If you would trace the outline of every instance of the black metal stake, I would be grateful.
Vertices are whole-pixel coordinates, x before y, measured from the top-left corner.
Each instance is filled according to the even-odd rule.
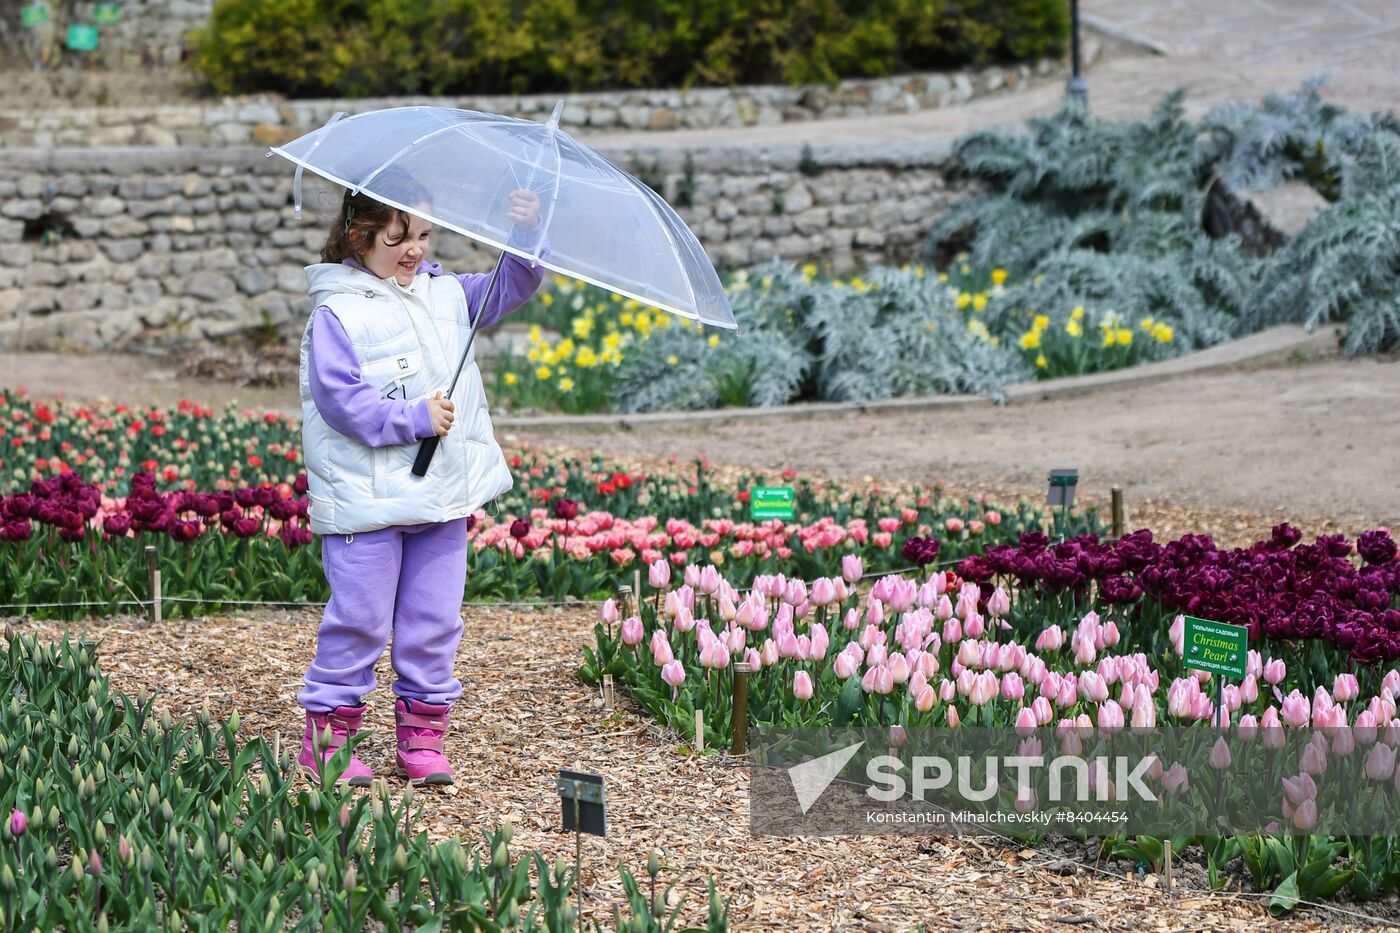
[[[1088,104],[1087,83],[1083,78],[1081,72],[1079,0],[1071,0],[1071,34],[1072,56],[1072,75],[1067,84],[1067,95],[1081,106],[1087,108]]]

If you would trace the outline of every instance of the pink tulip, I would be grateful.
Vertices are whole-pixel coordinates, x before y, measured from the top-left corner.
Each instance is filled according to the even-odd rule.
[[[1143,698],[1139,690],[1139,697],[1133,708],[1131,720],[1131,726],[1136,730],[1149,730],[1156,727],[1157,716],[1156,703],[1149,697]]]
[[[640,643],[644,637],[643,623],[639,617],[633,616],[623,621],[621,629],[621,641],[628,646],[634,646]]]
[[[745,650],[745,660],[748,665],[751,672],[757,672],[763,668],[763,664],[761,656],[757,648],[750,647]]]
[[[674,659],[673,652],[668,639],[664,630],[656,629],[651,639],[651,650],[655,664],[663,667]]]
[[[820,660],[825,657],[829,646],[829,635],[824,625],[815,622],[811,627],[809,660]]]
[[[952,681],[944,678],[940,683],[938,692],[940,700],[944,702],[952,702],[958,694],[956,684]]]
[[[1335,676],[1332,695],[1338,703],[1347,702],[1359,696],[1359,684],[1354,674],[1342,673]]]
[[[842,561],[842,576],[848,582],[854,585],[863,577],[863,566],[860,557],[854,554],[848,554],[843,556]]]
[[[737,619],[738,613],[737,608],[733,600],[728,593],[721,593],[719,599],[719,613],[721,618],[727,623],[733,622]]]
[[[1378,717],[1369,709],[1361,712],[1358,716],[1354,727],[1355,736],[1358,742],[1368,745],[1374,743],[1378,736]]]
[[[894,688],[894,682],[891,672],[888,667],[881,666],[874,669],[876,672],[876,692],[882,695],[888,695],[892,693]]]
[[[1082,666],[1092,665],[1096,657],[1096,650],[1093,640],[1088,638],[1078,638],[1074,645],[1073,657],[1076,664]]]
[[[925,684],[915,695],[914,702],[916,709],[921,712],[928,712],[933,708],[936,698],[937,698],[933,686]]]
[[[668,587],[671,579],[671,567],[665,560],[657,560],[650,564],[648,570],[648,582],[654,589],[662,589]]]
[[[908,742],[908,737],[907,730],[901,725],[890,725],[888,736],[888,740],[890,747],[896,749],[901,748]]]
[[[1275,686],[1282,682],[1286,676],[1286,665],[1282,660],[1274,659],[1266,663],[1263,668],[1263,678],[1268,683]]]
[[[1392,669],[1387,672],[1382,681],[1382,694],[1388,696],[1393,699],[1400,699],[1400,669]]]
[[[888,659],[888,651],[886,647],[883,643],[876,643],[871,646],[866,653],[865,662],[868,666],[872,667],[882,665],[886,663]]]
[[[742,628],[737,626],[733,626],[726,630],[725,638],[726,644],[731,654],[741,653],[745,647],[746,641],[746,631]]]
[[[850,608],[843,617],[843,627],[848,631],[853,631],[860,627],[860,614],[856,608]]]
[[[1294,728],[1300,728],[1308,723],[1311,711],[1309,701],[1295,689],[1282,701],[1281,712],[1282,720],[1287,725]]]
[[[1032,709],[1027,707],[1022,707],[1017,714],[1015,722],[1015,727],[1017,734],[1024,738],[1032,734],[1039,724],[1036,716]]]
[[[1079,691],[1085,700],[1095,703],[1103,703],[1108,697],[1108,688],[1101,676],[1096,671],[1086,671],[1079,677]]]
[[[1013,671],[1003,675],[1001,682],[1001,697],[1014,702],[1019,702],[1023,699],[1025,691],[1023,682],[1020,676]]]
[[[663,681],[672,686],[673,689],[678,688],[685,679],[685,671],[679,660],[672,660],[663,666],[662,673]]]
[[[948,728],[957,728],[960,724],[960,716],[956,707],[948,706],[946,712],[946,723]]]
[[[952,603],[946,593],[941,596],[935,611],[936,618],[945,622],[954,617],[954,609]],[[949,640],[945,636],[945,641]]]
[[[1321,747],[1314,742],[1310,741],[1303,750],[1300,756],[1300,767],[1302,771],[1314,775],[1322,775],[1327,769],[1327,752],[1325,744]]]
[[[1056,651],[1060,649],[1064,642],[1064,634],[1059,625],[1051,625],[1040,633],[1034,645],[1036,652]]]
[[[1365,770],[1368,778],[1377,782],[1390,780],[1396,770],[1396,756],[1395,751],[1383,743],[1378,743],[1373,746],[1366,759]]]
[[[1014,804],[1015,809],[1020,813],[1026,813],[1035,809],[1036,805],[1036,797],[1033,790],[1029,787],[1019,787]]]
[[[1251,742],[1257,737],[1259,727],[1257,719],[1251,714],[1245,714],[1240,719],[1237,727],[1239,736],[1242,741]]]
[[[1284,793],[1289,803],[1296,807],[1307,800],[1315,799],[1317,792],[1317,786],[1312,776],[1305,772],[1295,777],[1287,777],[1282,779]]]
[[[800,701],[806,701],[811,699],[814,693],[813,686],[810,676],[806,671],[799,671],[795,674],[792,691],[795,697]]]
[[[1258,682],[1256,676],[1252,674],[1248,674],[1239,686],[1239,696],[1241,701],[1245,704],[1254,704],[1259,699],[1259,693]]]
[[[995,699],[998,692],[998,681],[994,672],[984,671],[977,675],[968,695],[970,702],[978,707],[983,706]]]
[[[1125,724],[1124,714],[1121,707],[1116,703],[1101,703],[1097,708],[1097,723],[1099,730],[1105,734],[1112,734],[1122,730]]]
[[[889,656],[887,663],[894,684],[902,684],[908,681],[910,674],[910,667],[905,657],[897,651]]]
[[[22,811],[18,809],[13,809],[11,816],[9,826],[10,833],[12,837],[17,838],[24,836],[28,828],[28,822],[26,814]]]
[[[1030,708],[1036,719],[1037,725],[1042,726],[1048,725],[1053,720],[1054,714],[1053,709],[1047,698],[1043,696],[1039,696],[1032,703]]]
[[[1260,719],[1260,733],[1264,747],[1275,750],[1283,748],[1286,743],[1286,735],[1276,707],[1270,706]]]
[[[1162,783],[1165,790],[1170,791],[1185,791],[1189,786],[1189,776],[1184,766],[1179,763],[1175,763],[1163,772]]]
[[[860,662],[845,650],[837,655],[834,664],[834,671],[837,677],[843,680],[847,679],[859,672]]]
[[[610,626],[618,622],[619,614],[615,600],[611,599],[606,599],[602,605],[600,615],[601,619],[605,624]]]
[[[684,584],[692,589],[698,588],[700,580],[700,568],[695,565],[687,565],[683,573],[683,578]]]
[[[1232,762],[1232,757],[1228,746],[1222,736],[1216,740],[1209,755],[1209,762],[1212,767],[1218,770],[1223,770],[1228,768]]]
[[[1082,741],[1072,719],[1062,719],[1057,725],[1057,734],[1062,754],[1072,756],[1079,756],[1082,752]]]
[[[1293,822],[1296,828],[1305,833],[1310,833],[1317,827],[1318,815],[1316,803],[1313,799],[1307,799],[1296,810],[1293,816]]]
[[[969,638],[976,639],[982,637],[986,630],[984,621],[981,615],[973,608],[967,615],[963,623],[963,630],[965,635]]]
[[[877,692],[877,675],[878,667],[872,666],[867,669],[862,678],[861,683],[862,691],[867,694],[872,694]]]
[[[767,638],[760,650],[760,654],[764,667],[770,667],[778,661],[780,656],[776,644],[772,638]]]
[[[824,578],[820,578],[813,582],[811,594],[811,602],[818,607],[825,606],[836,600],[835,588],[831,580]]]

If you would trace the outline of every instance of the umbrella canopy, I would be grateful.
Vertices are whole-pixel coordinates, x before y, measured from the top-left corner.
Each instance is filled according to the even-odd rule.
[[[716,271],[691,230],[651,188],[558,128],[562,102],[547,124],[492,114],[438,107],[391,108],[349,116],[338,114],[322,128],[269,151],[298,165],[298,207],[301,169],[306,169],[340,185],[561,273],[701,323],[738,329]],[[501,209],[510,191],[527,187],[539,195],[542,236],[513,232]],[[547,256],[540,256],[541,244],[547,242]]]

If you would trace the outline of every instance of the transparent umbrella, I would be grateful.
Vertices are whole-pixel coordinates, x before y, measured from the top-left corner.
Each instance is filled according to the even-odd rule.
[[[650,188],[559,128],[560,102],[546,124],[493,114],[437,107],[392,108],[349,116],[339,112],[322,128],[269,151],[296,163],[295,202],[300,217],[303,170],[499,249],[566,275],[695,321],[738,331],[737,325],[715,269],[692,232],[667,203]],[[512,228],[501,212],[510,191],[524,188],[534,191],[540,199],[540,226],[524,236]],[[439,439],[423,440],[413,472],[424,475]],[[474,325],[448,394],[454,390],[475,336]],[[480,306],[485,308],[500,269],[499,259]]]
[[[302,169],[487,244],[531,260],[563,274],[705,324],[738,329],[718,277],[699,242],[673,209],[650,188],[559,128],[560,103],[547,124],[492,114],[436,107],[404,107],[336,117],[321,128],[269,152],[289,159]],[[501,209],[512,189],[529,188],[540,196],[542,225],[548,244],[548,256],[514,245]]]

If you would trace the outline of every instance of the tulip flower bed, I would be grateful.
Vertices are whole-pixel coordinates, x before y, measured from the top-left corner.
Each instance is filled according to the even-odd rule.
[[[573,872],[561,859],[550,866],[538,852],[513,855],[509,823],[484,833],[484,856],[470,855],[458,839],[433,845],[416,824],[412,787],[396,802],[382,786],[366,796],[333,784],[350,753],[341,751],[320,786],[298,782],[290,750],[274,750],[263,740],[240,742],[237,715],[216,723],[206,712],[191,726],[154,713],[152,699],[116,693],[98,671],[88,648],[66,641],[55,647],[12,636],[0,661],[0,686],[8,699],[0,711],[0,918],[6,930],[235,928],[361,930],[371,921],[393,929],[574,931]],[[650,899],[626,867],[620,869],[629,902],[628,930],[670,931],[681,909],[655,896],[659,863],[652,859]],[[711,884],[707,931],[727,930],[727,910]]]
[[[1338,536],[1295,548],[1297,533],[1281,525],[1270,541],[1233,552],[1216,551],[1208,539],[1192,536],[1158,547],[1144,531],[1108,545],[1086,537],[1054,546],[1036,533],[931,575],[881,577],[863,597],[855,588],[865,571],[857,557],[846,557],[841,576],[813,580],[761,574],[743,594],[714,567],[687,567],[682,584],[673,588],[669,565],[654,563],[636,611],[608,602],[579,672],[588,683],[609,672],[653,717],[693,739],[696,709],[703,711],[706,747],[727,746],[732,728],[733,660],[749,664],[748,715],[750,726],[978,726],[1090,730],[1225,725],[1249,741],[1311,726],[1332,736],[1303,754],[1298,775],[1284,779],[1278,819],[1305,833],[1317,824],[1314,781],[1332,755],[1361,755],[1369,787],[1400,792],[1395,749],[1400,746],[1400,675],[1390,641],[1396,613],[1396,547],[1384,530],[1366,534],[1357,542],[1365,565],[1348,562],[1349,543]],[[1257,886],[1278,890],[1278,904],[1331,895],[1346,884],[1361,898],[1400,888],[1400,840],[1349,837],[1331,841],[1240,836],[1177,839],[1175,850],[1201,844],[1213,883],[1230,860],[1241,857]],[[1246,677],[1223,688],[1218,711],[1211,676],[1184,668],[1182,611],[1251,627]],[[1160,864],[1161,838],[1110,839],[1108,849],[1120,856]],[[1179,766],[1152,775],[1167,792],[1191,780]],[[1232,607],[1249,612],[1233,619],[1214,614]]]

